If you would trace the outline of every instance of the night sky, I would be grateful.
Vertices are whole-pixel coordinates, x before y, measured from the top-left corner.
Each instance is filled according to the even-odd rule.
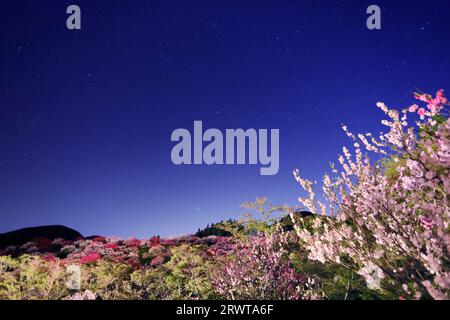
[[[404,108],[413,102],[411,92],[417,89],[431,93],[440,88],[450,90],[450,1],[354,1],[274,1],[167,1],[45,1],[1,0],[0,9],[0,232],[35,225],[64,224],[86,234],[149,237],[155,234],[166,236],[189,233],[221,219],[238,218],[243,212],[239,204],[266,195],[275,203],[295,205],[302,192],[292,176],[292,169],[299,168],[306,177],[319,180],[344,145],[352,145],[340,128],[343,122],[356,132],[379,131],[382,114],[374,105],[381,100],[390,106]],[[179,127],[193,130],[193,120],[202,120],[204,128],[280,128],[280,172],[274,176],[260,176],[259,165],[227,166],[175,166],[171,161],[171,132]],[[66,7],[71,4],[80,5],[82,13],[82,30],[70,31],[66,28]],[[382,30],[366,29],[366,7],[375,3],[382,8]]]

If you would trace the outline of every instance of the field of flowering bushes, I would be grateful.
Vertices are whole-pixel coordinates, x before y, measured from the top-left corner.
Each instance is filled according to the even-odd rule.
[[[10,247],[5,250],[0,258],[0,299],[228,299],[243,299],[247,298],[274,299],[315,298],[316,294],[305,292],[313,288],[313,282],[298,273],[291,265],[286,249],[288,233],[265,235],[247,237],[245,241],[234,237],[223,237],[211,236],[203,238],[189,236],[166,240],[155,237],[148,240],[107,238],[101,237],[71,241],[59,239],[42,244],[31,242],[19,247]],[[75,290],[68,285],[68,266],[77,266],[81,269],[80,287]],[[228,259],[232,254],[236,259]],[[300,289],[305,291],[301,294]]]
[[[418,102],[401,111],[391,109],[382,103],[377,105],[388,118],[381,123],[388,127],[388,132],[374,136],[370,134],[353,134],[346,126],[342,127],[353,145],[354,153],[345,148],[339,159],[340,167],[332,165],[331,174],[324,176],[322,188],[325,201],[316,200],[315,183],[303,178],[297,169],[294,173],[295,178],[308,195],[298,200],[314,215],[298,215],[294,209],[269,205],[265,197],[243,206],[256,213],[240,221],[230,221],[214,227],[223,229],[228,236],[187,236],[169,239],[152,238],[147,240],[100,237],[70,241],[63,239],[36,239],[20,246],[9,246],[0,252],[0,299],[306,299],[449,299],[450,295],[450,195],[450,121],[448,115],[448,101],[440,89],[435,96],[418,93],[414,96]],[[80,271],[76,287],[68,280],[74,265]]]

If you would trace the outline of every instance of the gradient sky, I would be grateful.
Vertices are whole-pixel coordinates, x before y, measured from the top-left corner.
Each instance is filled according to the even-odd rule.
[[[449,68],[450,56],[450,1],[357,1],[353,0],[291,1],[284,0],[270,1],[162,1],[45,1],[1,0],[0,9],[0,232],[33,225],[64,224],[86,234],[147,237],[157,234],[165,236],[189,233],[216,220],[240,217],[240,203],[266,195],[275,203],[296,204],[301,191],[292,176],[292,170],[298,167],[307,178],[319,179],[329,168],[329,161],[335,161],[343,145],[351,145],[339,126],[344,122],[355,132],[379,131],[382,116],[375,103],[381,100],[393,107],[406,107],[413,102],[411,92],[417,89],[433,93],[439,88],[450,90]],[[259,176],[259,166],[174,166],[171,161],[171,132],[177,128],[193,129],[193,120],[202,120],[204,128],[280,128],[280,170],[277,176]],[[82,9],[82,31],[69,31],[66,27],[66,7],[73,2]],[[377,3],[382,9],[382,30],[371,31],[366,28],[366,7]]]

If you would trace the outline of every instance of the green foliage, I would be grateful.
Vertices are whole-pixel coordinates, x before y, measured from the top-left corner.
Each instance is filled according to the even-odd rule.
[[[381,159],[381,164],[386,176],[390,180],[388,181],[395,182],[399,177],[399,172],[398,168],[406,166],[405,165],[406,160],[398,157],[396,156],[392,156],[390,157]]]
[[[225,222],[214,225],[214,227],[223,230],[232,236],[237,238],[244,239],[249,236],[261,233],[268,233],[275,231],[279,222],[291,211],[290,207],[270,204],[267,197],[260,198],[256,198],[256,200],[252,202],[246,202],[242,204],[242,208],[249,210],[243,214],[241,219],[237,220],[229,220]]]
[[[138,248],[138,252],[139,260],[140,264],[146,266],[151,266],[152,264],[153,259],[157,257],[161,257],[162,261],[162,262],[166,262],[168,260],[167,255],[167,249],[160,245],[156,245],[158,246],[142,246]]]
[[[155,269],[143,269],[135,271],[131,274],[130,292],[133,299],[152,300],[158,300],[169,299],[171,296],[171,289],[167,286],[166,279],[168,274],[166,270],[162,268]]]
[[[211,226],[208,225],[207,227],[201,230],[199,229],[195,235],[196,236],[200,238],[211,236],[217,236],[228,237],[232,236],[232,233],[223,229],[221,226],[226,225],[231,225],[236,223],[236,220],[229,219],[226,222],[222,220],[219,223],[211,224]]]
[[[168,273],[166,279],[167,287],[171,290],[171,299],[210,299],[214,297],[213,291],[210,279],[210,262],[206,260],[201,249],[196,246],[192,246],[185,244],[172,249],[172,256],[169,262],[164,265]]]
[[[15,300],[22,298],[21,289],[20,278],[17,273],[17,270],[20,263],[18,259],[13,259],[7,256],[2,256],[4,257],[0,257],[0,300],[10,299]]]
[[[290,255],[296,270],[306,276],[314,276],[318,278],[320,288],[325,298],[331,300],[377,300],[383,298],[378,292],[368,289],[364,278],[353,271],[339,265],[330,263],[324,264],[316,261],[308,260],[306,254],[301,254],[297,252]]]
[[[59,261],[51,262],[46,262],[38,256],[24,256],[14,259],[7,257],[0,257],[0,299],[13,299],[32,300],[37,299],[42,300],[53,299],[61,299],[67,292],[65,281],[65,268],[61,265]]]
[[[245,217],[240,221],[242,225],[244,225],[248,233],[254,234],[257,233],[263,233],[273,231],[275,226],[282,216],[286,215],[290,210],[290,208],[286,206],[275,205],[268,203],[268,197],[261,198],[256,198],[256,200],[252,202],[245,202],[241,207],[251,211],[246,213],[242,216]]]
[[[96,293],[101,299],[111,300],[114,299],[128,299],[130,294],[131,280],[131,274],[134,270],[130,265],[121,263],[113,263],[101,260],[96,263],[89,265],[84,265],[81,270],[82,272],[82,283],[81,287]]]

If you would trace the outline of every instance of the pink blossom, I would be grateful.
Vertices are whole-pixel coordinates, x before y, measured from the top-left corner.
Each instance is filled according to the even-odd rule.
[[[42,256],[42,258],[46,261],[51,262],[55,262],[57,259],[55,255],[51,253],[48,253]]]
[[[150,265],[153,267],[163,264],[165,260],[163,256],[157,256],[155,257],[151,260]]]
[[[155,236],[151,238],[150,241],[149,240],[151,246],[158,246],[161,242],[160,238]]]
[[[85,264],[94,263],[101,259],[101,258],[100,254],[96,253],[91,253],[93,254],[89,254],[80,258],[80,263]]]
[[[139,247],[141,245],[141,241],[135,238],[133,238],[126,241],[126,245],[129,247]]]
[[[414,104],[410,106],[408,110],[408,111],[412,113],[416,112],[419,107],[417,104]]]
[[[430,96],[426,94],[415,94],[415,98],[418,100],[422,101],[423,102],[429,102],[431,100],[431,96]]]
[[[384,281],[397,286],[399,291],[403,291],[401,284],[409,283],[408,298],[415,299],[428,296],[437,299],[450,299],[450,268],[448,264],[450,209],[450,119],[440,123],[432,118],[437,114],[448,115],[443,110],[447,101],[440,89],[435,98],[425,94],[416,94],[416,99],[427,103],[428,113],[423,107],[417,110],[421,118],[416,127],[407,127],[407,111],[402,112],[402,116],[382,103],[377,104],[389,119],[383,121],[390,131],[377,137],[352,133],[346,128],[345,133],[354,141],[361,142],[367,150],[379,154],[396,157],[395,165],[388,171],[376,162],[371,163],[369,156],[362,157],[360,148],[355,148],[355,158],[346,149],[339,159],[342,169],[333,167],[334,178],[326,175],[323,181],[324,196],[330,206],[325,206],[315,201],[314,183],[300,176],[297,170],[293,175],[308,196],[299,198],[300,202],[316,214],[321,213],[315,208],[330,208],[326,215],[317,215],[313,224],[314,228],[306,230],[293,217],[295,230],[310,258],[324,263],[331,262],[341,264],[360,271],[369,287],[383,289]],[[418,108],[412,105],[409,111],[413,112]]]
[[[262,234],[251,237],[247,241],[241,240],[223,240],[229,242],[225,247],[221,245],[221,249],[211,251],[221,256],[223,261],[211,280],[216,291],[228,299],[320,299],[320,295],[315,292],[314,280],[303,277],[295,271],[289,262],[285,246],[288,244],[288,234],[277,232],[273,234]]]
[[[106,238],[102,236],[96,236],[91,240],[99,242],[103,242],[106,241]]]
[[[423,116],[425,113],[425,109],[423,108],[419,108],[418,110],[418,114],[419,116]]]

